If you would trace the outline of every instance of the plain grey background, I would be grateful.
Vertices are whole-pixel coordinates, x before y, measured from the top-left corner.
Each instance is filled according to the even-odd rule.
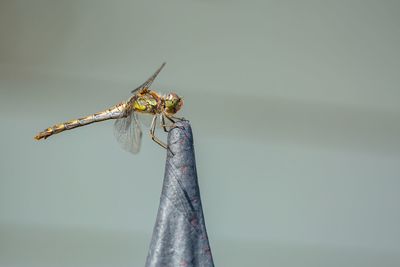
[[[206,221],[216,266],[400,266],[400,104],[400,1],[211,1],[170,0],[166,1],[64,1],[36,0],[32,1],[0,0],[0,117],[1,121],[0,156],[0,266],[15,267],[57,266],[144,266],[159,201],[166,153],[145,136],[141,154],[134,156],[121,150],[114,138],[110,121],[66,132],[42,142],[35,142],[32,137],[39,131],[54,124],[102,110],[128,98],[131,90],[148,78],[164,60],[168,64],[152,87],[161,92],[174,91],[185,97],[184,115],[191,120],[194,133],[198,172]]]

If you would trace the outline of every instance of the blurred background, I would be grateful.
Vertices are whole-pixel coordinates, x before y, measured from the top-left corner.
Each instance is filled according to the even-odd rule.
[[[166,153],[145,135],[141,153],[135,156],[122,151],[113,136],[113,122],[109,121],[66,132],[42,142],[34,142],[33,136],[48,126],[107,108],[130,97],[130,92],[150,76],[164,60],[168,63],[153,85],[153,89],[165,93],[173,90],[185,98],[184,116],[191,120],[195,141],[198,173],[206,222],[216,266],[400,266],[400,16],[400,1],[252,1],[202,0],[100,1],[0,0],[0,117],[1,121],[0,156],[0,266],[14,267],[59,266],[144,266],[159,203]]]

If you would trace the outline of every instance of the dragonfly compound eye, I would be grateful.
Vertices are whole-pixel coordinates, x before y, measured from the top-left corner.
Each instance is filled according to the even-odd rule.
[[[166,112],[171,114],[175,114],[176,112],[180,110],[183,105],[183,99],[178,96],[178,95],[174,93],[171,93],[167,95],[165,99],[165,104]]]

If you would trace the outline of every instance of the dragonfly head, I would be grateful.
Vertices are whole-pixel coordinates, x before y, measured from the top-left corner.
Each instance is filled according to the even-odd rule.
[[[165,98],[165,112],[169,114],[174,114],[176,113],[182,108],[183,104],[183,98],[179,97],[177,94],[173,93],[169,93]]]

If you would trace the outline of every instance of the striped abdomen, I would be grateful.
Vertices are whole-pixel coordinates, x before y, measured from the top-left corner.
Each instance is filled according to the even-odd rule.
[[[55,125],[46,129],[35,136],[35,140],[45,139],[54,134],[55,134],[78,127],[86,125],[93,123],[110,119],[117,119],[126,116],[126,111],[127,103],[121,103],[111,108],[100,112],[85,117],[73,120]]]

